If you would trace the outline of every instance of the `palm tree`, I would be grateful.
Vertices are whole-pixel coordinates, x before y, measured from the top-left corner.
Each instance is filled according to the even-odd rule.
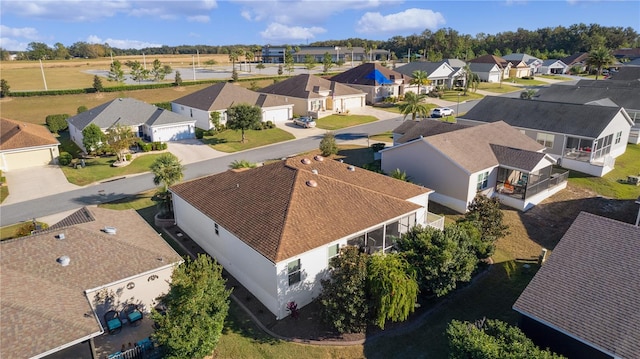
[[[410,83],[414,85],[418,84],[418,94],[421,94],[421,88],[419,88],[423,85],[427,85],[430,81],[428,79],[428,75],[426,71],[421,70],[417,70],[412,72],[412,79]]]
[[[400,112],[403,114],[405,119],[410,113],[412,116],[412,120],[415,121],[418,114],[423,117],[427,117],[429,113],[429,108],[427,104],[421,101],[424,99],[425,95],[416,94],[412,92],[407,92],[404,97],[404,102],[399,105]]]
[[[477,88],[479,84],[480,80],[478,75],[474,73],[470,70],[470,66],[468,64],[464,66],[464,73],[465,79],[463,96],[464,95],[465,97],[470,86],[474,92]]]
[[[184,167],[176,156],[171,153],[164,153],[151,164],[150,169],[154,176],[153,181],[156,186],[161,186],[161,187],[156,194],[161,209],[161,213],[171,212],[171,198],[167,189],[172,185],[182,180],[183,176]]]
[[[590,52],[586,60],[586,64],[591,67],[596,67],[597,69],[595,80],[597,80],[598,76],[601,72],[603,67],[609,66],[609,65],[613,64],[614,60],[613,56],[609,50],[603,47],[598,47]]]

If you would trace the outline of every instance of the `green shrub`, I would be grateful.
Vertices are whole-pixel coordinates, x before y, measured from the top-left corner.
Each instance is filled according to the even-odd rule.
[[[56,133],[67,130],[68,126],[67,120],[70,116],[67,114],[56,114],[52,115],[48,115],[46,118],[46,123],[49,128],[50,132]]]
[[[378,152],[383,149],[384,149],[386,144],[384,143],[375,143],[371,145],[371,149],[372,148],[374,152]]]
[[[162,102],[160,103],[154,103],[155,106],[166,110],[171,111],[171,103],[169,102]]]
[[[201,139],[203,138],[205,134],[205,130],[204,130],[200,128],[196,127],[195,130],[195,136],[197,139]]]
[[[140,146],[142,151],[145,152],[150,152],[152,149],[152,144],[148,143],[142,143]]]
[[[125,160],[127,161],[131,161],[132,157],[132,155],[130,154],[126,154],[125,156]]]
[[[62,166],[66,166],[70,164],[73,158],[73,157],[70,153],[66,152],[61,152],[58,159],[58,163]]]
[[[269,120],[270,121],[266,121],[265,126],[266,128],[271,129],[276,127],[274,123],[273,122]]]
[[[86,106],[82,105],[77,108],[77,114],[78,114],[88,111],[88,108]]]

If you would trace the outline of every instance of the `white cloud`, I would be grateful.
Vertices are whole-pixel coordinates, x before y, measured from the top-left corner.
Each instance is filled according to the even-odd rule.
[[[242,5],[241,16],[250,21],[266,21],[289,25],[303,24],[320,25],[333,15],[339,13],[350,10],[366,9],[375,8],[385,5],[392,5],[400,1],[398,0],[343,0],[334,2],[313,0],[287,0],[255,1],[235,0],[234,2]]]
[[[14,14],[23,18],[42,19],[75,22],[90,22],[121,15],[140,17],[151,17],[169,20],[197,16],[217,8],[217,2],[213,0],[195,1],[179,1],[115,0],[40,0],[36,1],[4,1],[2,11],[8,14]]]
[[[442,14],[431,10],[412,8],[398,13],[386,15],[382,15],[378,12],[368,12],[363,15],[357,23],[356,31],[360,33],[401,33],[411,31],[422,31],[426,29],[435,29],[439,26],[444,25],[446,22]]]
[[[26,51],[28,46],[28,42],[21,42],[11,38],[0,37],[0,47],[6,50],[11,51]]]
[[[210,17],[207,15],[200,15],[196,16],[193,16],[187,17],[187,21],[192,22],[204,23],[208,23],[210,21]]]
[[[32,40],[36,40],[40,38],[36,29],[31,27],[17,28],[12,28],[4,25],[0,25],[0,31],[3,37],[9,37],[14,38],[14,37],[27,39]]]
[[[314,38],[316,34],[325,33],[326,29],[319,27],[312,27],[288,26],[277,23],[271,23],[265,30],[260,33],[263,38],[267,40],[276,40],[281,41],[292,40],[290,41],[306,40]]]
[[[95,35],[90,35],[87,39],[87,43],[92,43],[103,44],[108,43],[112,47],[122,49],[139,49],[151,47],[161,47],[163,44],[156,44],[143,41],[126,39],[125,40],[119,39],[111,39],[113,38],[102,39]]]

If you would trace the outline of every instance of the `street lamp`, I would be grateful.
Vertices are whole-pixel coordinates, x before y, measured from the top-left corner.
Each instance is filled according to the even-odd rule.
[[[460,97],[461,93],[458,92],[457,95],[457,102],[456,111],[456,115],[459,116],[459,109]]]
[[[336,64],[339,64],[339,51],[341,48],[337,46],[336,45],[335,49],[337,53],[336,58]]]

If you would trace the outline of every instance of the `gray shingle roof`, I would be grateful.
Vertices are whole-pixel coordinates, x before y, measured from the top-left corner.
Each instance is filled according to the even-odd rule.
[[[53,230],[44,231],[30,236],[0,242],[0,270],[2,277],[0,284],[0,310],[2,314],[2,329],[0,333],[0,358],[16,358],[31,357],[65,345],[79,339],[99,335],[101,327],[93,314],[90,304],[84,291],[92,289],[181,261],[181,257],[133,210],[117,211],[94,207],[89,207],[73,214],[61,223],[74,225],[63,227],[53,226]],[[56,261],[62,254],[70,257],[69,265],[63,267]],[[101,231],[106,226],[117,226],[117,233],[112,235]],[[93,220],[78,220],[85,215],[80,211],[88,211]],[[64,239],[59,239],[54,236],[64,233]]]
[[[528,100],[495,96],[486,96],[462,117],[466,119],[482,122],[490,122],[503,121],[515,127],[532,129],[554,133],[566,134],[591,138],[597,138],[614,117],[620,112],[621,108],[592,105],[573,104],[535,100]]]
[[[492,63],[469,63],[469,69],[473,72],[488,72],[495,68],[493,67],[499,68],[499,65]]]
[[[548,259],[514,304],[513,309],[534,319],[548,323],[564,332],[604,349],[620,358],[635,359],[640,351],[640,309],[638,299],[640,286],[640,227],[584,212],[581,212],[550,255]]]
[[[527,171],[532,171],[546,155],[543,153],[523,150],[521,149],[493,144],[489,144],[496,158],[501,166],[506,166]]]
[[[119,124],[123,126],[138,126],[143,124],[154,125],[158,125],[176,123],[192,123],[196,120],[157,107],[132,98],[118,98],[81,113],[66,120],[80,130],[92,123],[103,129]]]
[[[219,83],[172,101],[174,103],[206,111],[224,110],[236,104],[243,103],[265,107],[270,107],[285,106],[289,104],[282,98],[249,90],[237,85],[226,82],[224,83]]]
[[[358,168],[350,172],[348,164],[329,159],[317,160],[309,157],[311,162],[307,164],[302,163],[303,155],[241,172],[229,171],[181,183],[171,187],[172,192],[218,223],[267,259],[275,263],[416,210],[420,207],[406,200],[432,191],[426,188],[394,179],[388,176]],[[306,184],[311,180],[315,181],[315,187]]]
[[[517,61],[522,61],[528,64],[529,64],[534,61],[538,60],[539,61],[540,59],[530,55],[522,53],[513,53],[506,55],[502,56],[502,58],[508,61],[519,60]]]
[[[565,85],[553,85],[540,89],[533,99],[546,101],[579,104],[584,104],[608,98],[618,106],[628,109],[640,109],[640,81],[637,82],[637,88],[633,82],[608,80],[599,81],[591,80],[581,80],[575,86]]]
[[[617,72],[612,73],[610,80],[632,81],[636,82],[640,82],[640,67],[636,66],[620,66]]]
[[[398,143],[405,143],[411,141],[420,137],[420,136],[425,137],[450,132],[469,127],[465,125],[453,123],[444,122],[437,120],[428,120],[427,119],[420,121],[406,121],[397,128],[393,130],[393,133],[401,133],[402,130],[404,135],[397,140]],[[404,125],[407,123],[413,123],[410,125]]]
[[[419,61],[421,62],[415,61],[417,62],[411,62],[395,68],[395,72],[396,71],[403,74],[408,76],[412,76],[413,72],[418,70],[423,71],[430,75],[442,65],[445,61],[435,62],[429,62]]]
[[[569,66],[570,66],[576,63],[583,62],[585,61],[588,56],[588,53],[584,52],[578,52],[580,53],[575,53],[571,55],[561,59],[562,61],[563,62]]]
[[[309,74],[301,74],[258,90],[262,93],[308,99],[325,97],[319,94],[318,91],[333,91],[333,96],[339,96],[360,95],[365,94],[361,91],[342,84]]]
[[[541,151],[544,147],[518,130],[501,121],[492,123],[473,126],[454,131],[426,137],[422,139],[441,152],[470,173],[476,172],[501,164],[491,145],[498,145],[533,152]]]

